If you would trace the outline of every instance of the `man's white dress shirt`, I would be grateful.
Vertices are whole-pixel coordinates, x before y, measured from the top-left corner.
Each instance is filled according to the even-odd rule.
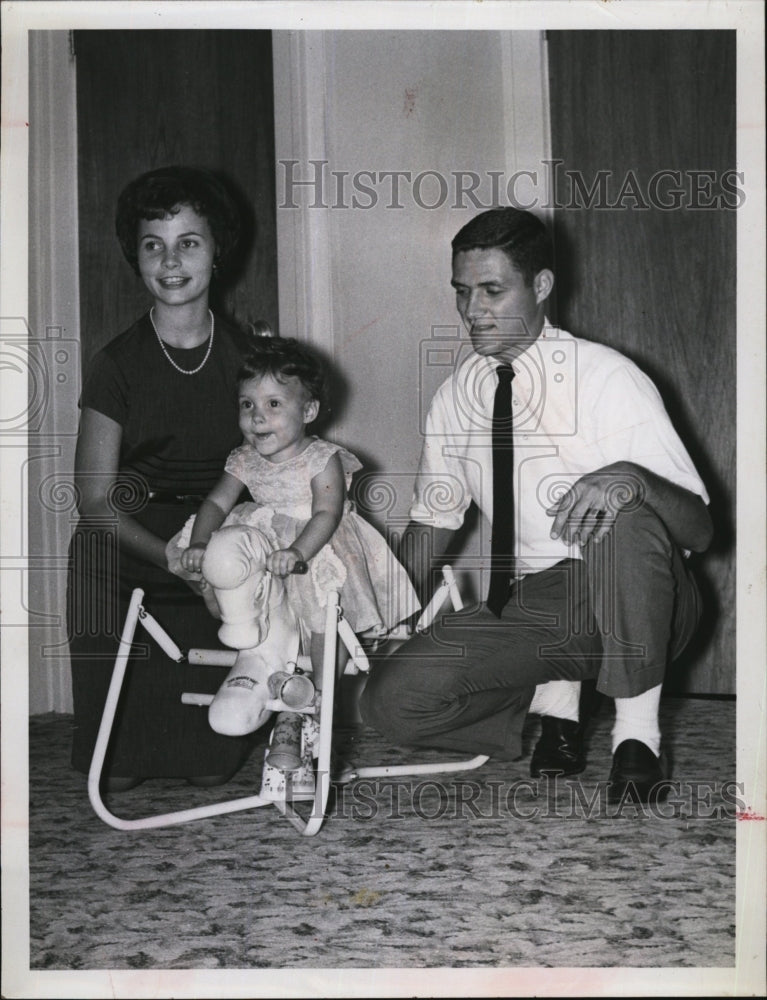
[[[518,574],[544,570],[565,558],[581,558],[580,546],[549,537],[554,517],[545,513],[582,475],[618,461],[633,462],[708,500],[708,494],[672,424],[653,382],[631,361],[613,348],[578,338],[546,324],[536,342],[513,362],[512,409],[514,424],[515,533]],[[427,415],[424,443],[409,516],[415,521],[449,529],[459,528],[472,499],[491,524],[493,516],[492,463],[492,418],[499,360],[470,353],[436,392]]]

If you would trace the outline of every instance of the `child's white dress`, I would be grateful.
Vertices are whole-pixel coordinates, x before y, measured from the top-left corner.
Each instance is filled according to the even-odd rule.
[[[343,613],[354,632],[387,632],[418,610],[420,605],[407,574],[380,533],[359,515],[347,499],[341,520],[331,539],[310,561],[307,575],[288,575],[286,583],[292,607],[310,631],[324,633],[326,595],[329,590],[338,590]],[[312,437],[308,446],[296,457],[276,464],[265,459],[250,445],[244,444],[230,452],[225,470],[246,485],[253,501],[240,504],[229,514],[224,524],[246,524],[261,529],[276,549],[289,548],[311,518],[312,508],[311,480],[324,470],[330,458],[337,453],[342,465],[348,490],[354,472],[362,468],[361,464],[346,448]],[[168,545],[169,566],[176,573],[180,567],[180,556],[189,543],[194,518],[190,518],[184,528]]]

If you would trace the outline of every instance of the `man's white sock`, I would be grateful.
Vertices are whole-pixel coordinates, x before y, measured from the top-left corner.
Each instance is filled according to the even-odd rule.
[[[633,697],[615,699],[616,715],[612,735],[612,748],[613,754],[621,742],[628,739],[638,740],[646,744],[656,756],[660,755],[661,737],[658,718],[659,706],[662,684]]]
[[[579,716],[580,682],[559,680],[537,685],[529,711],[533,714],[551,716],[562,719],[578,722]]]

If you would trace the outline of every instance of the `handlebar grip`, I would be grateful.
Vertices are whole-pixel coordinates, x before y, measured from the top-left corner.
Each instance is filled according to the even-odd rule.
[[[305,575],[308,571],[308,563],[303,561],[298,561],[294,566],[290,573],[298,575]]]

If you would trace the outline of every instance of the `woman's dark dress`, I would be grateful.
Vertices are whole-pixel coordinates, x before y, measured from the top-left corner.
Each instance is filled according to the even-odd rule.
[[[195,375],[180,374],[163,354],[147,315],[95,355],[85,379],[80,403],[111,418],[123,427],[118,484],[112,494],[113,504],[166,541],[179,529],[222,474],[226,456],[241,440],[237,417],[236,377],[247,345],[244,334],[216,316],[213,349],[204,367]],[[177,577],[118,548],[116,526],[82,518],[70,544],[68,615],[74,703],[73,767],[88,772],[129,598],[135,586],[144,589],[144,605],[181,648],[222,648],[217,638],[218,623],[208,612],[201,598]],[[254,739],[218,736],[208,726],[206,709],[181,704],[182,691],[215,693],[225,674],[222,668],[173,663],[139,624],[135,637],[135,654],[128,669],[104,771],[108,776],[171,777],[209,776],[232,773],[244,761]],[[185,370],[195,369],[206,355],[207,343],[190,350],[167,348],[171,356]],[[167,494],[197,497],[193,501],[171,502]],[[166,494],[166,499],[148,499],[149,492]]]

